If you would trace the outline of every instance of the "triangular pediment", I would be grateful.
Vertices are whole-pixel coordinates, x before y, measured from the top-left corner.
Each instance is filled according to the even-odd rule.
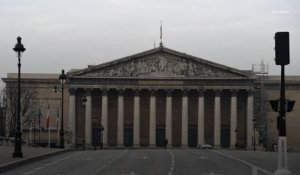
[[[161,47],[153,49],[141,53],[126,57],[102,64],[95,66],[89,66],[88,68],[75,71],[70,73],[70,77],[87,78],[156,78],[248,78],[252,76],[252,75],[243,71],[215,63],[199,58],[172,50],[164,47]]]

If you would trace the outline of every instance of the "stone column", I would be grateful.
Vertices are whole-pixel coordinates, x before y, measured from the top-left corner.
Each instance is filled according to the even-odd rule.
[[[118,92],[118,111],[117,128],[117,147],[124,147],[124,95],[123,97],[124,92],[121,88]]]
[[[167,147],[171,147],[172,145],[172,92],[169,90],[167,90],[166,97],[166,128],[165,130],[166,134],[166,138],[168,142],[168,143]]]
[[[247,137],[246,135],[247,139],[247,149],[251,149],[252,147],[252,143],[253,127],[253,95],[252,90],[250,90],[248,91],[247,104]]]
[[[151,90],[150,103],[150,112],[149,119],[150,117],[149,122],[149,147],[155,147],[156,145],[156,100],[155,91],[153,90]]]
[[[214,110],[214,148],[220,148],[220,144],[221,136],[220,138],[221,130],[221,121],[220,104],[220,90],[216,90],[215,93]]]
[[[231,149],[235,149],[235,146],[237,142],[236,137],[238,136],[236,135],[237,129],[237,92],[236,90],[232,90],[231,93],[231,102],[230,119],[230,147]]]
[[[140,145],[140,100],[139,91],[137,90],[135,90],[134,95],[134,106],[133,127],[134,127],[133,130],[133,147],[139,147]]]
[[[70,131],[72,134],[71,141],[71,145],[73,145],[73,147],[76,143],[76,120],[75,116],[76,118],[75,111],[75,95],[76,89],[70,88],[69,91],[69,95],[70,93],[69,98],[69,127]]]
[[[86,97],[85,112],[85,144],[89,146],[93,145],[92,144],[92,106],[91,93],[91,89],[87,89],[86,93]]]
[[[108,143],[108,102],[107,89],[102,89],[102,102],[101,119],[101,123],[104,129],[102,132],[102,136],[103,146],[104,148],[107,147]]]
[[[204,134],[204,91],[200,90],[199,92],[198,103],[198,145],[201,145],[205,143]]]
[[[181,137],[181,147],[183,148],[187,148],[188,146],[188,91],[186,90],[184,90],[182,96],[182,126],[181,130],[182,128]]]

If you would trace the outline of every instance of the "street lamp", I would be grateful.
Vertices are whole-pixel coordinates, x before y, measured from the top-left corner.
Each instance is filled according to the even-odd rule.
[[[253,150],[256,151],[256,129],[255,125],[256,123],[256,119],[254,119],[256,118],[252,119],[253,123],[254,136],[253,137],[253,146],[254,144]]]
[[[21,107],[21,86],[20,78],[21,66],[21,54],[26,50],[21,42],[21,37],[18,37],[17,39],[17,43],[13,49],[17,54],[18,56],[18,101],[17,116],[16,121],[15,140],[15,146],[13,154],[13,157],[18,157],[22,158],[23,156],[23,154],[21,148],[22,137],[20,117]]]
[[[59,77],[61,84],[61,95],[62,93],[61,102],[61,123],[59,135],[60,135],[60,140],[59,147],[61,148],[65,148],[64,143],[64,86],[66,78],[66,75],[64,70],[62,70],[62,72]],[[59,87],[55,86],[55,92],[57,92],[58,88]]]

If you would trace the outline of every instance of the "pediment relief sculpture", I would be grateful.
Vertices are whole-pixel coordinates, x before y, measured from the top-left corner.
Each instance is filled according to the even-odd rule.
[[[222,77],[238,77],[242,76],[213,66],[204,64],[200,62],[194,60],[181,57],[175,56],[171,54],[163,53],[156,53],[154,54],[148,55],[138,58],[131,59],[126,61],[114,64],[82,74],[79,76],[90,77],[155,77],[189,77],[193,78]]]

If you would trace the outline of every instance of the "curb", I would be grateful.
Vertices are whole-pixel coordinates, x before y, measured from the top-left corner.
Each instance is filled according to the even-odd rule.
[[[45,153],[34,156],[33,157],[23,158],[19,160],[14,161],[4,164],[0,165],[0,173],[10,170],[18,166],[24,165],[30,163],[43,159],[53,156],[68,152],[72,151],[70,150],[59,150],[61,151],[57,151],[49,153]]]

